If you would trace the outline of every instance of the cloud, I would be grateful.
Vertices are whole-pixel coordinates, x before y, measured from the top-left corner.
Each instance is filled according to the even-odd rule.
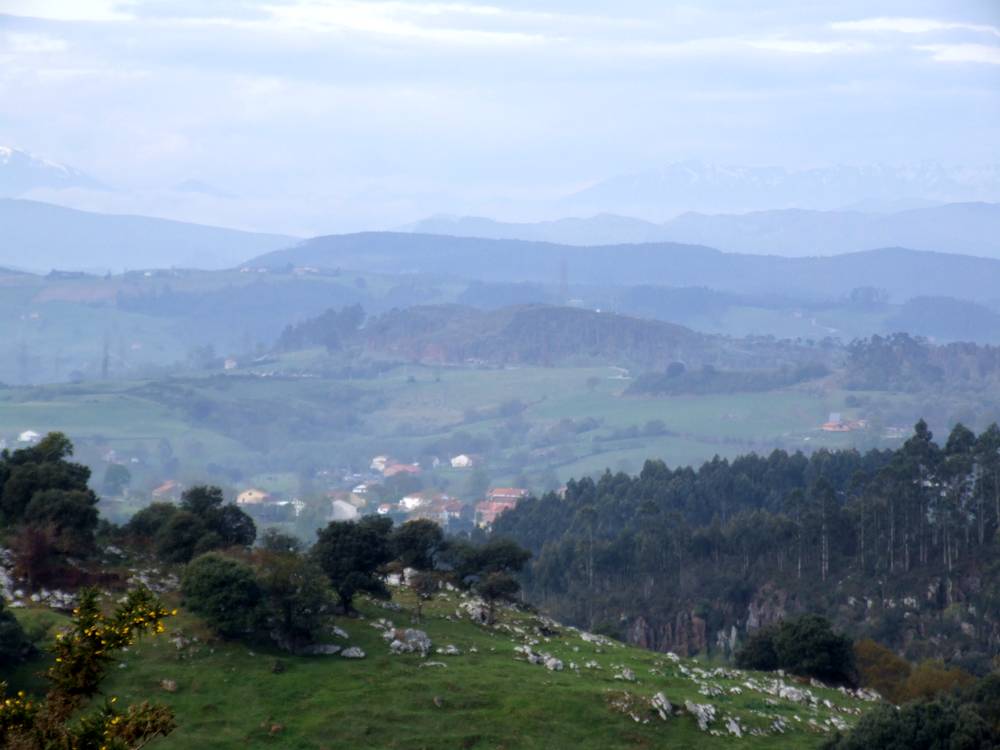
[[[965,31],[990,34],[994,36],[1000,37],[1000,28],[991,25],[926,18],[902,17],[875,17],[859,20],[834,22],[829,26],[836,31],[873,32],[891,32],[907,34],[924,34],[945,31]]]
[[[0,36],[0,52],[21,55],[43,54],[63,52],[68,48],[65,40],[44,34],[30,33],[10,32]]]
[[[5,0],[2,7],[2,12],[9,15],[61,21],[117,21],[130,19],[131,15],[123,10],[122,3],[115,0]]]
[[[915,49],[931,53],[932,59],[938,62],[953,63],[978,63],[1000,65],[1000,46],[966,43],[968,44],[940,44],[918,45]]]

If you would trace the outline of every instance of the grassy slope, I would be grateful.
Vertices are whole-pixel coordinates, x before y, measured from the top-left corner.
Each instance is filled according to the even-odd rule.
[[[683,675],[681,669],[699,666],[691,659],[675,664],[664,655],[615,644],[602,647],[584,641],[571,628],[533,647],[579,665],[581,670],[556,672],[515,659],[514,647],[529,640],[537,619],[523,613],[503,612],[500,622],[528,634],[492,629],[453,619],[459,596],[446,593],[427,606],[422,625],[437,646],[453,644],[463,652],[461,656],[430,655],[427,660],[447,663],[448,667],[423,667],[417,655],[392,656],[372,620],[389,617],[399,627],[409,627],[412,601],[407,594],[396,594],[405,611],[387,611],[368,601],[361,604],[366,620],[342,619],[337,621],[368,654],[365,660],[347,660],[338,656],[292,657],[273,651],[208,641],[198,620],[182,612],[172,626],[188,636],[200,634],[202,639],[181,651],[166,637],[145,641],[124,657],[106,685],[108,693],[130,702],[152,697],[174,706],[180,727],[170,738],[151,744],[158,750],[188,748],[435,748],[704,748],[737,746],[754,748],[816,748],[825,734],[807,722],[811,718],[821,723],[834,714],[851,723],[854,715],[777,700],[772,706],[766,694],[749,691],[710,698],[699,695],[695,682]],[[625,690],[642,697],[662,691],[676,707],[686,700],[716,705],[720,715],[737,716],[744,727],[764,727],[780,714],[789,723],[788,733],[738,739],[726,735],[721,718],[710,725],[725,736],[701,732],[689,714],[638,723],[609,707],[608,698]],[[812,689],[817,696],[853,710],[868,705],[827,689]],[[633,669],[639,681],[629,684],[612,677],[620,664]],[[157,687],[164,678],[177,681],[177,693],[167,693]],[[744,680],[709,679],[726,690]],[[277,658],[286,665],[284,673],[271,672]],[[600,664],[600,670],[581,666],[590,659]],[[280,733],[269,734],[274,723],[282,726]]]

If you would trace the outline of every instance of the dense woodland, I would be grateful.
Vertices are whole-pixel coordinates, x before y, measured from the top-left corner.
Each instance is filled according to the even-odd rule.
[[[635,642],[656,648],[693,651],[728,650],[750,630],[801,610],[826,614],[855,635],[872,635],[913,657],[946,656],[983,671],[1000,649],[1000,559],[997,530],[1000,525],[1000,429],[994,425],[978,436],[958,424],[940,447],[922,421],[899,451],[819,451],[809,456],[776,451],[767,456],[749,455],[731,461],[716,459],[698,468],[669,469],[662,461],[648,461],[639,475],[612,474],[568,482],[564,498],[554,493],[527,501],[497,520],[495,532],[512,537],[535,552],[527,589],[533,600],[565,619],[612,631]]]

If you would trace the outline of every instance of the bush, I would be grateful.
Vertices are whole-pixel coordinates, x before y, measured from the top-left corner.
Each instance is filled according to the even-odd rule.
[[[951,750],[978,750],[1000,746],[1000,726],[995,718],[1000,714],[1000,677],[994,675],[955,693],[930,700],[926,699],[909,703],[898,709],[889,705],[878,706],[863,716],[854,729],[845,735],[835,737],[824,744],[824,750],[937,750],[942,747]]]
[[[775,628],[764,628],[753,633],[736,655],[736,665],[742,669],[765,671],[773,671],[779,669],[779,664],[774,642]]]
[[[899,691],[897,697],[897,702],[931,698],[938,694],[947,692],[957,687],[967,686],[975,681],[972,675],[957,667],[946,667],[941,660],[924,660],[914,667]]]
[[[833,631],[829,621],[820,616],[807,614],[758,631],[737,654],[737,664],[742,668],[769,671],[780,668],[797,675],[817,678],[828,682],[853,684],[856,679],[853,647],[850,639]]]
[[[855,659],[861,685],[877,690],[885,698],[894,703],[901,702],[905,684],[911,673],[911,667],[909,663],[889,649],[870,639],[864,639],[854,644]]]
[[[247,565],[215,553],[208,553],[190,563],[182,579],[182,592],[186,604],[192,612],[201,616],[212,629],[225,638],[238,638],[253,634],[260,621],[262,593],[252,569]]]

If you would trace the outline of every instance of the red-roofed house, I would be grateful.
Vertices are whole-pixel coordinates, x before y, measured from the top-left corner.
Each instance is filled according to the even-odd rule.
[[[528,489],[507,487],[497,487],[489,489],[486,495],[486,499],[492,501],[505,501],[512,500],[516,502],[528,497],[529,493]]]
[[[481,527],[487,527],[493,524],[497,517],[503,513],[516,507],[518,501],[511,499],[507,500],[484,500],[477,504],[475,508],[475,524]]]

